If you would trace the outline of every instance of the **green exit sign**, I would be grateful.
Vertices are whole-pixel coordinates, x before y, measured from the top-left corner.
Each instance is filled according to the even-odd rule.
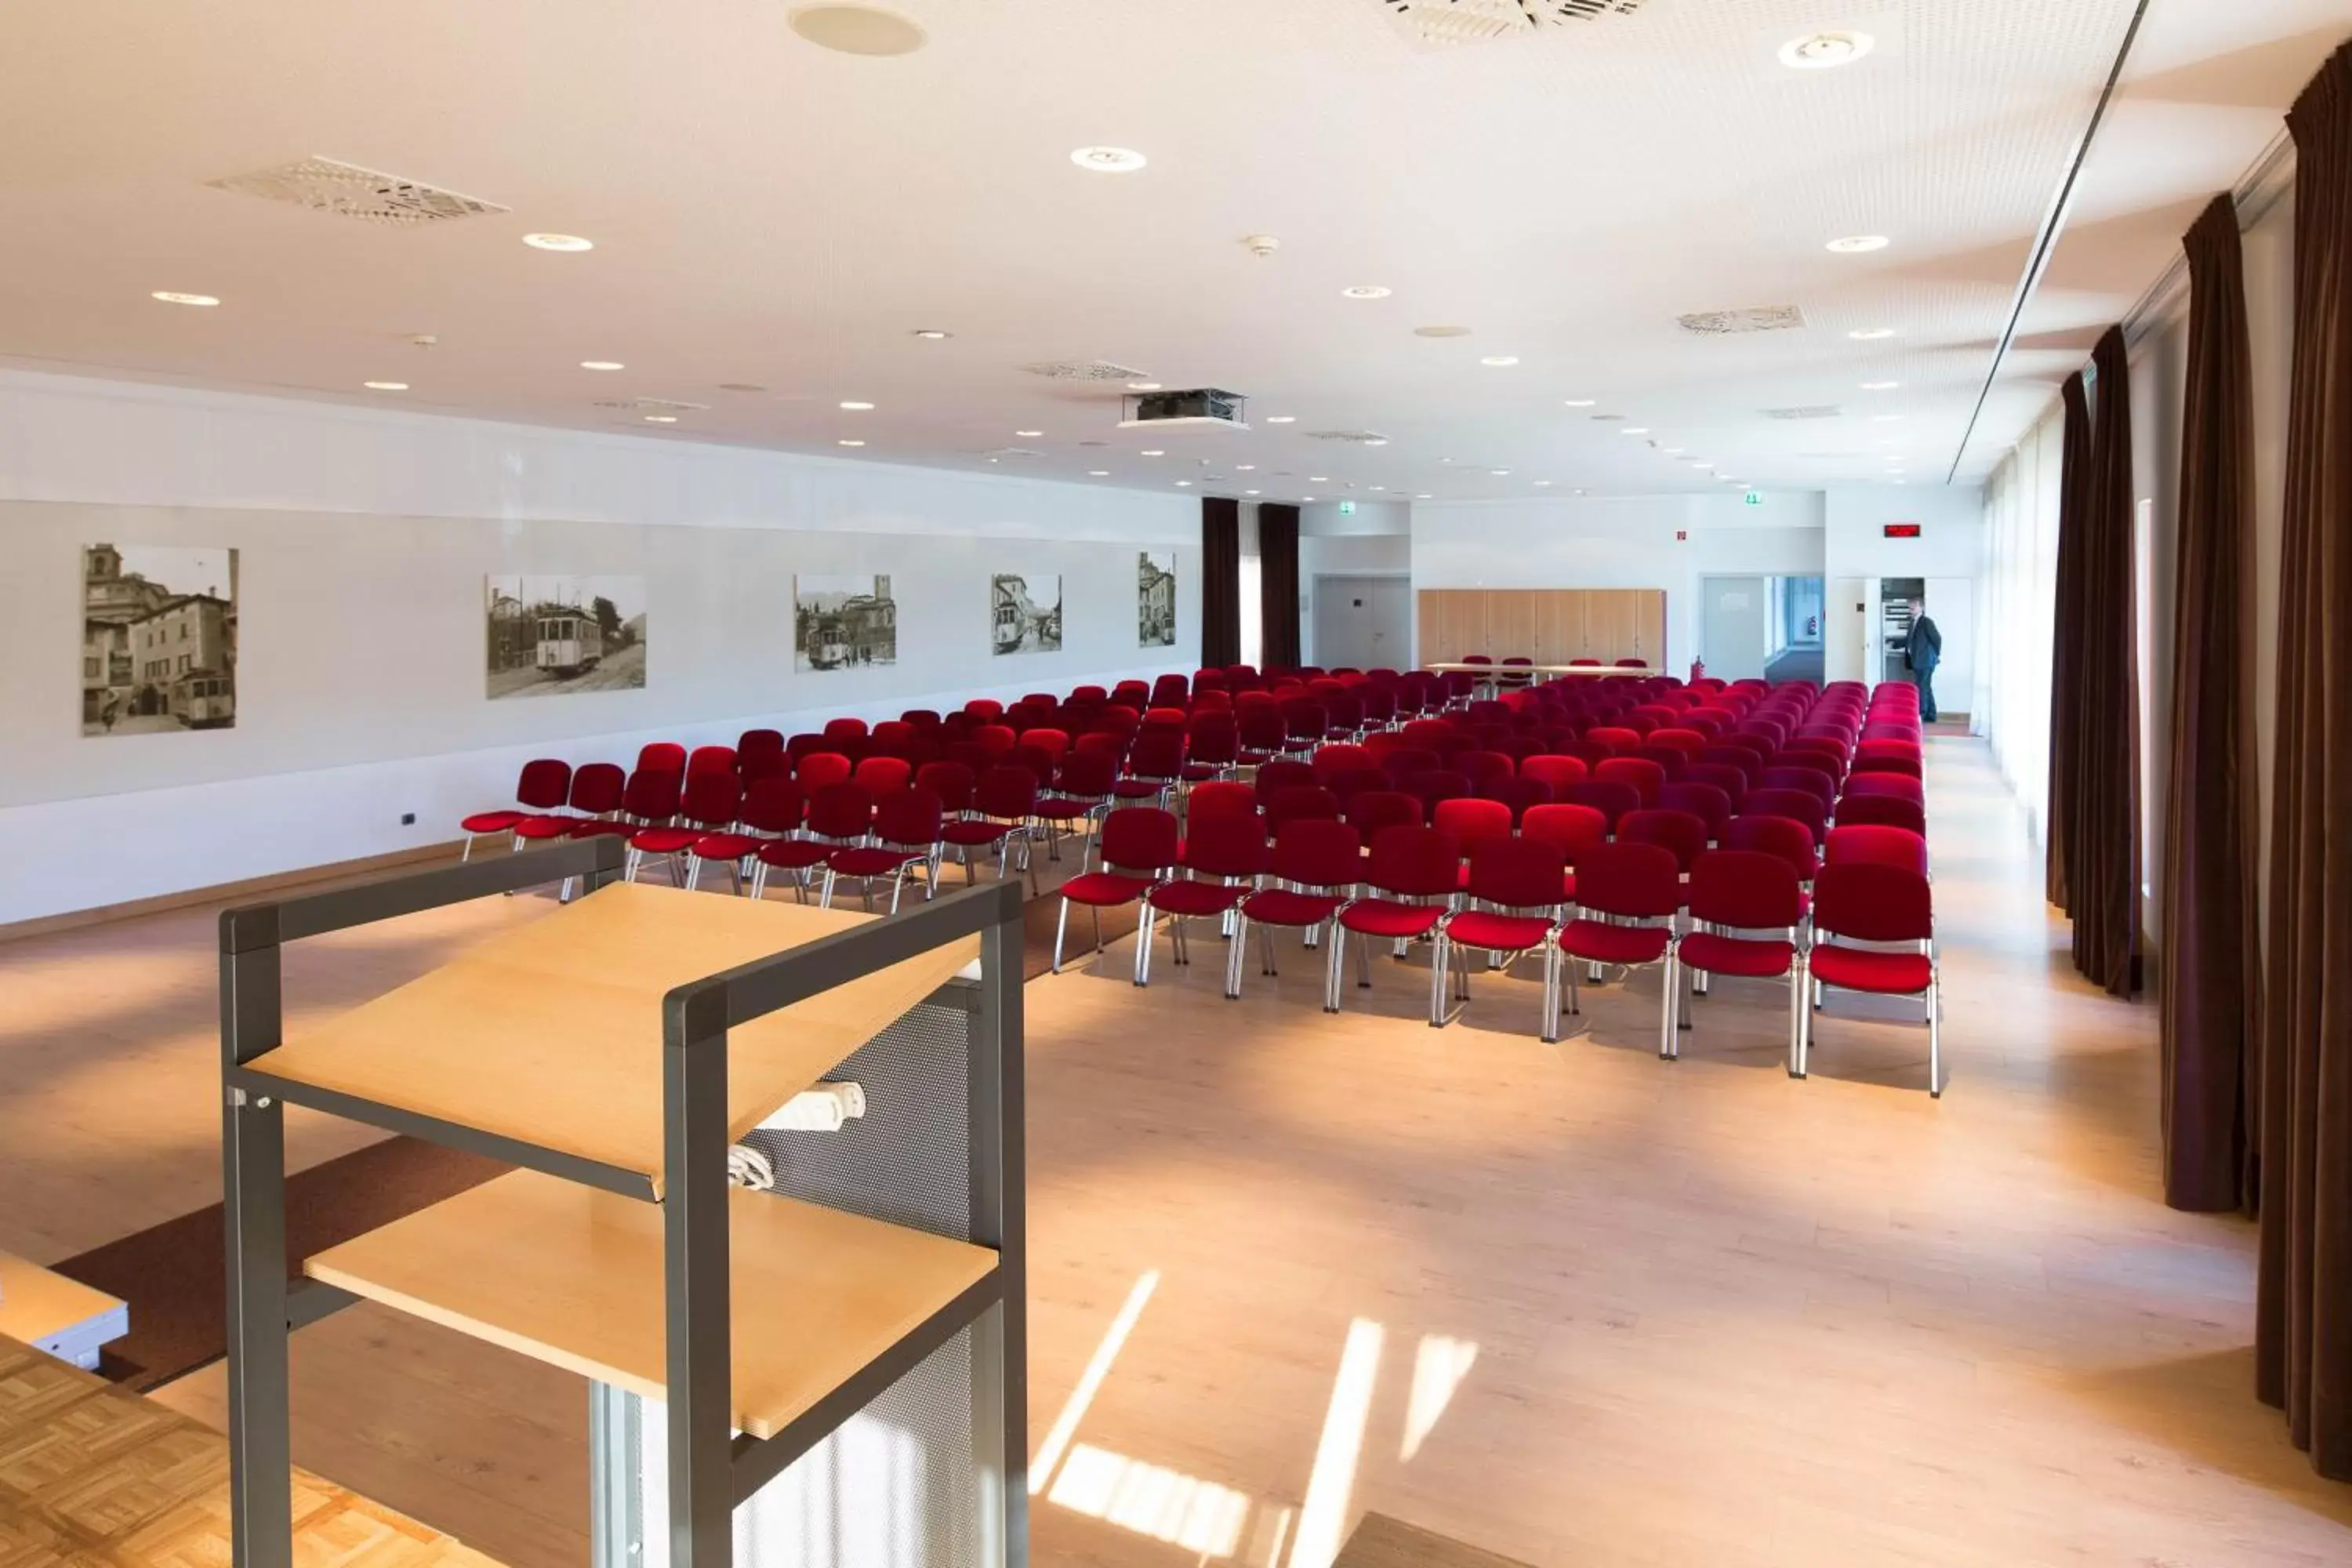
[[[1345,516],[1353,516],[1356,510],[1356,503],[1352,500],[1341,500],[1339,504],[1339,514]]]
[[[1761,492],[1752,489],[1746,491],[1743,498],[1744,504],[1749,507],[1760,507],[1763,503],[1763,498]]]

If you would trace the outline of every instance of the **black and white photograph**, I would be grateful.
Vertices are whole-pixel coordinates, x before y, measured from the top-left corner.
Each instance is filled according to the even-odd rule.
[[[237,552],[232,548],[98,544],[84,545],[81,553],[85,600],[81,728],[84,736],[110,736],[234,727],[236,716]]]
[[[1138,593],[1139,646],[1146,647],[1172,647],[1176,641],[1176,588],[1174,551],[1139,552],[1139,588]]]
[[[647,684],[646,601],[643,578],[619,575],[492,575],[486,578],[487,651],[487,697],[493,700],[643,689]]]
[[[993,650],[996,656],[1060,651],[1062,645],[1062,581],[1059,574],[1034,572],[993,574],[992,581]]]
[[[824,671],[894,665],[897,652],[897,613],[890,578],[887,574],[805,574],[794,577],[794,668],[800,672]]]

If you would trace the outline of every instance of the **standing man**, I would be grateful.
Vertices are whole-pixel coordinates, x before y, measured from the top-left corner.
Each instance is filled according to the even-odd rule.
[[[1911,624],[1906,645],[1906,664],[1912,673],[1919,696],[1922,723],[1934,723],[1938,716],[1932,687],[1933,674],[1940,659],[1942,643],[1939,630],[1926,613],[1923,600],[1914,597],[1909,603]]]

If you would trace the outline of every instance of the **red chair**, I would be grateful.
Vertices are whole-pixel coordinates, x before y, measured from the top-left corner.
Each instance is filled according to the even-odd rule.
[[[643,828],[670,822],[679,810],[683,783],[680,773],[666,771],[635,773],[626,779],[617,813],[588,820],[565,819],[565,830],[572,837],[583,838],[605,836],[630,837]],[[518,833],[531,832],[531,824],[519,825]]]
[[[1093,915],[1095,948],[1101,949],[1100,910],[1142,900],[1178,865],[1180,844],[1178,825],[1173,814],[1152,807],[1125,807],[1110,811],[1103,820],[1099,841],[1103,870],[1074,876],[1063,884],[1052,963],[1052,973],[1060,973],[1069,910],[1073,902],[1087,907]]]
[[[1401,942],[1433,939],[1460,883],[1460,845],[1454,837],[1436,828],[1387,828],[1374,837],[1362,879],[1376,895],[1353,900],[1341,910],[1332,931],[1327,967],[1326,1012],[1339,1012],[1346,937],[1350,931],[1367,939],[1360,952],[1359,986],[1370,987],[1370,942],[1382,938]],[[1432,1023],[1443,1022],[1433,1008]]]
[[[1255,770],[1254,782],[1262,804],[1282,790],[1319,785],[1320,782],[1311,765],[1305,762],[1292,759],[1277,759],[1264,763]]]
[[[1584,781],[1590,774],[1589,765],[1580,758],[1557,754],[1538,754],[1522,759],[1518,765],[1519,776],[1542,782],[1553,790],[1556,798],[1565,798],[1559,794],[1569,786]]]
[[[683,776],[688,763],[688,752],[682,745],[673,742],[651,742],[642,746],[632,773],[633,777],[636,773],[674,773]]]
[[[914,769],[911,764],[901,758],[885,755],[870,755],[856,763],[851,776],[853,781],[865,787],[877,798],[905,789],[910,784]]]
[[[852,776],[855,765],[846,755],[835,752],[813,752],[803,755],[797,765],[795,775],[805,794],[812,795],[820,789],[848,782]]]
[[[1827,814],[1817,795],[1805,790],[1758,788],[1750,791],[1743,802],[1741,815],[1778,816],[1803,824],[1817,847],[1825,834]]]
[[[1286,786],[1260,795],[1265,803],[1265,819],[1269,830],[1277,831],[1287,821],[1311,818],[1335,821],[1342,816],[1341,802],[1333,791],[1311,784]]]
[[[1278,706],[1263,704],[1238,710],[1236,714],[1237,762],[1240,766],[1256,767],[1283,754],[1287,742],[1287,735],[1283,715]]]
[[[1924,785],[1919,779],[1896,773],[1854,773],[1848,779],[1845,793],[1847,797],[1875,795],[1908,801],[1925,809]]]
[[[923,763],[917,770],[914,782],[919,786],[931,791],[940,797],[943,814],[949,817],[959,816],[971,810],[977,775],[969,764],[956,761],[939,761]]]
[[[1505,777],[1489,781],[1480,787],[1479,794],[1482,798],[1501,803],[1509,808],[1514,825],[1523,819],[1527,811],[1538,805],[1551,804],[1555,798],[1552,787],[1539,780],[1522,777]]]
[[[819,905],[830,909],[837,882],[845,879],[861,883],[865,908],[873,911],[875,884],[886,877],[891,883],[889,913],[898,913],[907,874],[919,864],[925,869],[925,899],[934,896],[943,850],[943,814],[940,797],[928,789],[908,786],[879,795],[875,801],[871,835],[874,842],[834,850],[825,859],[826,872]]]
[[[1037,781],[1027,769],[1001,764],[979,775],[971,795],[971,814],[942,823],[942,846],[954,848],[967,874],[967,885],[977,879],[971,858],[975,850],[994,852],[999,857],[998,878],[1002,880],[1009,855],[1009,840],[1018,837],[1022,849],[1022,869],[1029,872],[1035,891],[1035,873],[1028,854],[1031,826],[1036,805]]]
[[[722,745],[705,745],[694,748],[688,760],[686,776],[689,782],[703,773],[716,771],[733,773],[737,772],[737,752],[733,747]]]
[[[971,731],[971,740],[1000,758],[1009,756],[1018,743],[1018,731],[1010,725],[999,722],[981,724]]]
[[[1580,961],[1597,971],[1603,965],[1634,968],[1663,965],[1667,989],[1674,987],[1673,923],[1681,907],[1682,890],[1678,868],[1672,852],[1652,844],[1612,843],[1592,846],[1579,858],[1576,868],[1579,917],[1561,928],[1556,942],[1569,973],[1570,1011],[1580,1012],[1580,999],[1572,963]],[[1670,1056],[1671,1040],[1662,1031],[1661,1056]],[[1671,1013],[1663,1029],[1672,1029]]]
[[[1584,745],[1601,747],[1608,755],[1628,754],[1643,742],[1638,730],[1621,726],[1601,725],[1587,729],[1580,741]]]
[[[1940,997],[1930,888],[1926,879],[1914,871],[1888,865],[1862,863],[1823,867],[1815,883],[1812,905],[1813,942],[1810,956],[1811,976],[1818,986],[1886,995],[1921,997],[1929,1037],[1929,1093],[1939,1099],[1943,1084],[1940,1053]],[[1807,1013],[1792,1072],[1801,1079],[1808,1072],[1812,1025]]]
[[[1895,826],[1874,825],[1842,825],[1831,827],[1823,853],[1823,864],[1880,864],[1895,866],[1925,878],[1929,876],[1928,850],[1924,836]]]
[[[1221,780],[1196,784],[1187,795],[1186,816],[1189,822],[1202,822],[1231,817],[1240,817],[1262,822],[1263,816],[1258,793],[1253,784],[1233,780]]]
[[[567,804],[572,775],[572,765],[560,759],[534,759],[525,763],[517,781],[516,798],[520,808],[468,815],[460,824],[467,839],[460,860],[469,859],[475,837],[511,833],[519,825],[536,814],[558,812]]]
[[[1628,755],[1617,755],[1601,762],[1593,770],[1592,777],[1599,782],[1626,784],[1633,788],[1643,806],[1653,805],[1667,780],[1664,768],[1654,760]]]
[[[1802,823],[1779,817],[1744,815],[1732,820],[1719,844],[1726,849],[1750,850],[1771,854],[1789,864],[1801,884],[1810,884],[1818,873],[1820,861],[1814,839]]]
[[[1796,1074],[1807,991],[1803,955],[1799,941],[1807,906],[1793,868],[1780,857],[1758,851],[1712,850],[1701,856],[1691,871],[1686,890],[1691,930],[1675,943],[1675,966],[1697,976],[1788,977],[1790,983],[1789,1069]],[[1668,985],[1664,1002],[1667,1016],[1662,1034],[1668,1058],[1679,1057],[1680,984]],[[1753,934],[1763,930],[1780,933],[1768,938]]]
[[[1241,900],[1228,958],[1225,994],[1229,998],[1240,997],[1242,957],[1250,924],[1261,927],[1262,973],[1276,974],[1274,929],[1297,929],[1310,937],[1324,931],[1351,895],[1362,873],[1362,838],[1349,823],[1303,819],[1290,823],[1276,836],[1266,870],[1270,884]]]
[[[1816,798],[1825,815],[1833,809],[1838,795],[1836,779],[1826,771],[1812,767],[1781,763],[1766,768],[1758,782],[1758,788],[1767,790],[1797,790],[1811,794]]]
[[[1427,819],[1425,811],[1418,798],[1400,791],[1367,790],[1345,800],[1341,815],[1366,841],[1382,828],[1393,826],[1423,826]]]
[[[1576,900],[1575,867],[1582,852],[1608,840],[1609,820],[1599,811],[1585,805],[1563,803],[1531,808],[1521,824],[1521,837],[1559,848],[1566,868],[1562,885],[1563,900],[1570,904]]]
[[[1127,775],[1115,781],[1114,795],[1122,803],[1146,801],[1166,807],[1181,782],[1185,758],[1185,737],[1182,730],[1148,730],[1139,735],[1126,760]]]
[[[1708,784],[1678,782],[1670,784],[1661,790],[1656,809],[1687,813],[1705,823],[1708,841],[1713,842],[1720,839],[1733,815],[1730,798],[1723,789]]]
[[[1840,826],[1871,826],[1903,829],[1924,838],[1926,835],[1925,810],[1918,803],[1895,796],[1850,793],[1839,802],[1837,819]]]
[[[1380,767],[1372,752],[1363,744],[1342,742],[1322,746],[1312,755],[1310,764],[1317,782],[1328,784],[1331,776],[1347,772]]]
[[[1563,801],[1601,811],[1613,834],[1619,822],[1625,815],[1642,808],[1640,796],[1634,786],[1623,783],[1592,779],[1569,786],[1562,794]]]
[[[1453,760],[1452,766],[1469,779],[1474,790],[1493,779],[1516,776],[1516,765],[1511,756],[1505,752],[1488,750],[1466,751]]]
[[[686,780],[677,825],[647,826],[630,836],[624,870],[624,880],[635,881],[647,856],[659,855],[669,863],[673,885],[691,889],[700,863],[692,861],[688,852],[705,837],[731,830],[739,816],[741,804],[741,787],[731,769],[710,768]]]
[[[1231,816],[1192,824],[1181,847],[1180,865],[1189,875],[1158,883],[1145,894],[1139,914],[1136,978],[1139,984],[1148,985],[1155,917],[1163,912],[1171,918],[1169,931],[1174,962],[1189,964],[1189,943],[1183,922],[1192,918],[1223,918],[1255,891],[1255,880],[1265,868],[1268,849],[1264,829],[1255,818]]]
[[[703,864],[723,862],[729,865],[738,893],[747,890],[758,897],[763,868],[755,857],[763,846],[795,836],[804,816],[804,799],[799,785],[786,773],[770,773],[746,788],[736,829],[703,836],[690,848],[689,887],[697,885]]]
[[[1073,752],[1063,759],[1051,792],[1041,793],[1033,814],[1047,836],[1049,858],[1058,859],[1058,837],[1064,833],[1086,834],[1098,816],[1109,808],[1117,781],[1117,762],[1100,753]]]
[[[1615,837],[1619,842],[1654,845],[1668,850],[1675,858],[1678,873],[1687,877],[1701,856],[1706,853],[1710,837],[1706,823],[1694,814],[1666,809],[1644,809],[1627,814],[1618,822]]]
[[[868,724],[862,719],[852,717],[839,717],[829,721],[824,725],[823,733],[829,741],[862,738],[868,734]]]
[[[1442,1026],[1453,1017],[1444,999],[1444,982],[1451,969],[1455,978],[1455,999],[1465,1006],[1469,999],[1469,965],[1451,966],[1450,950],[1456,947],[1486,952],[1491,966],[1505,968],[1530,952],[1544,955],[1540,1037],[1549,1042],[1558,1039],[1558,983],[1560,954],[1552,941],[1565,915],[1566,858],[1557,846],[1534,838],[1486,838],[1468,844],[1468,873],[1464,890],[1472,907],[1446,915],[1438,925],[1432,977],[1432,1023]]]

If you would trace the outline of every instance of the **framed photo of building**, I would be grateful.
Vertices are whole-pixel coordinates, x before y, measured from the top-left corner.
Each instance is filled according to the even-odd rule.
[[[897,610],[889,574],[805,574],[794,576],[794,669],[801,671],[827,671],[895,665],[897,650]]]
[[[233,548],[87,544],[81,553],[85,601],[81,731],[86,737],[234,727],[236,718],[237,552]]]
[[[612,575],[493,575],[485,578],[486,644],[486,696],[497,700],[643,689],[647,681],[647,600],[642,577]]]
[[[1138,588],[1139,647],[1167,647],[1176,643],[1176,588],[1174,551],[1139,552],[1139,584]]]
[[[1063,639],[1062,579],[1058,574],[1033,572],[993,574],[992,583],[993,652],[998,656],[1060,651]]]

